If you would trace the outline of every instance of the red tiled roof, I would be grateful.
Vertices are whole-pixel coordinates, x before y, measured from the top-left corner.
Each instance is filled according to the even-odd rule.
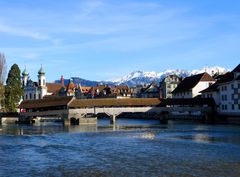
[[[182,92],[184,91],[188,91],[195,87],[200,81],[215,81],[209,74],[205,72],[206,73],[203,73],[187,77],[182,81],[172,93]]]
[[[47,88],[47,92],[51,93],[55,93],[59,91],[60,91],[61,88],[65,86],[60,85],[62,84],[50,83],[48,83],[46,84]]]
[[[20,105],[19,104],[19,108],[23,108],[27,109],[36,108],[53,107],[60,106],[67,106],[67,104],[71,101],[73,97],[71,96],[47,96],[42,99],[32,100],[26,100],[22,101]]]
[[[80,107],[78,108],[85,107],[91,107],[98,106],[102,107],[121,106],[154,106],[160,104],[160,99],[156,98],[138,98],[120,99],[113,98],[111,99],[76,99],[72,101],[69,105],[69,107]]]

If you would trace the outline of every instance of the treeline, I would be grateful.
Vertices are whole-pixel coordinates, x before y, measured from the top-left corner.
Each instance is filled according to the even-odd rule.
[[[6,78],[7,68],[6,59],[4,54],[2,53],[0,53],[0,106],[1,112],[16,112],[17,110],[17,105],[18,107],[20,101],[23,94],[23,90],[21,82],[21,79],[20,70],[17,64],[12,65],[9,71],[7,77],[7,81]],[[5,80],[6,80],[6,84],[5,85]]]

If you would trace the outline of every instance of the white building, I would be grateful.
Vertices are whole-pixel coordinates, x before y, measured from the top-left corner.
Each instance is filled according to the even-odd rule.
[[[173,94],[173,98],[193,98],[202,94],[199,92],[207,88],[214,83],[215,83],[215,81],[209,74],[205,72],[205,73],[195,75],[187,77],[180,83],[172,93]]]
[[[177,87],[180,82],[181,82],[182,78],[181,78],[176,75],[170,75],[166,77],[160,82],[160,97],[165,98],[172,98],[172,91]]]
[[[50,83],[46,83],[46,79],[45,72],[42,67],[41,67],[38,72],[38,82],[35,82],[30,79],[29,78],[29,74],[26,69],[26,67],[22,73],[22,84],[24,92],[23,100],[27,100],[40,99],[47,95],[52,95],[57,93],[62,87],[62,85],[60,84]]]
[[[231,115],[240,115],[240,63],[234,70],[223,75],[218,77],[218,79],[216,83],[208,88],[202,91],[202,97],[205,98],[214,98],[217,108],[218,113],[222,114]]]

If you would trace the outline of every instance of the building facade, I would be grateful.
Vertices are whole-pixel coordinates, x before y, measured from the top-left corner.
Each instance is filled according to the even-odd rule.
[[[182,78],[181,78],[176,75],[170,75],[166,77],[160,82],[160,97],[163,98],[172,98],[172,91],[177,87],[180,82],[181,82]]]
[[[240,115],[240,63],[234,70],[218,77],[218,79],[215,84],[214,84],[208,88],[202,91],[202,97],[205,98],[213,98],[215,101],[217,108],[217,110],[219,114],[233,115]]]
[[[172,95],[173,93],[173,98],[193,98],[199,95],[201,95],[201,91],[207,88],[214,83],[215,83],[215,79],[214,79],[207,73],[201,73],[203,74],[199,74],[187,77],[173,90]]]
[[[141,96],[139,97],[144,98],[160,98],[160,91],[159,86],[155,83],[154,82],[152,83],[145,88],[143,88],[140,94]]]
[[[27,72],[26,67],[22,73],[22,86],[24,91],[23,100],[29,100],[42,99],[44,96],[49,95],[57,95],[62,86],[61,84],[47,83],[46,80],[45,72],[43,68],[44,67],[41,67],[38,72],[38,81],[36,82],[32,81],[29,77],[29,73]]]

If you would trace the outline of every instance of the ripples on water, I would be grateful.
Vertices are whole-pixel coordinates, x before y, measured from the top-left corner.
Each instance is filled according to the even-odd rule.
[[[109,126],[109,120],[99,120],[98,126],[73,126],[65,127],[60,124],[51,124],[47,123],[34,126],[20,125],[1,125],[0,130],[0,176],[148,176],[193,176],[210,177],[214,176],[219,177],[240,176],[240,127],[227,125],[205,125],[171,122],[167,125],[159,125],[157,121],[136,120],[120,119],[116,126]]]

